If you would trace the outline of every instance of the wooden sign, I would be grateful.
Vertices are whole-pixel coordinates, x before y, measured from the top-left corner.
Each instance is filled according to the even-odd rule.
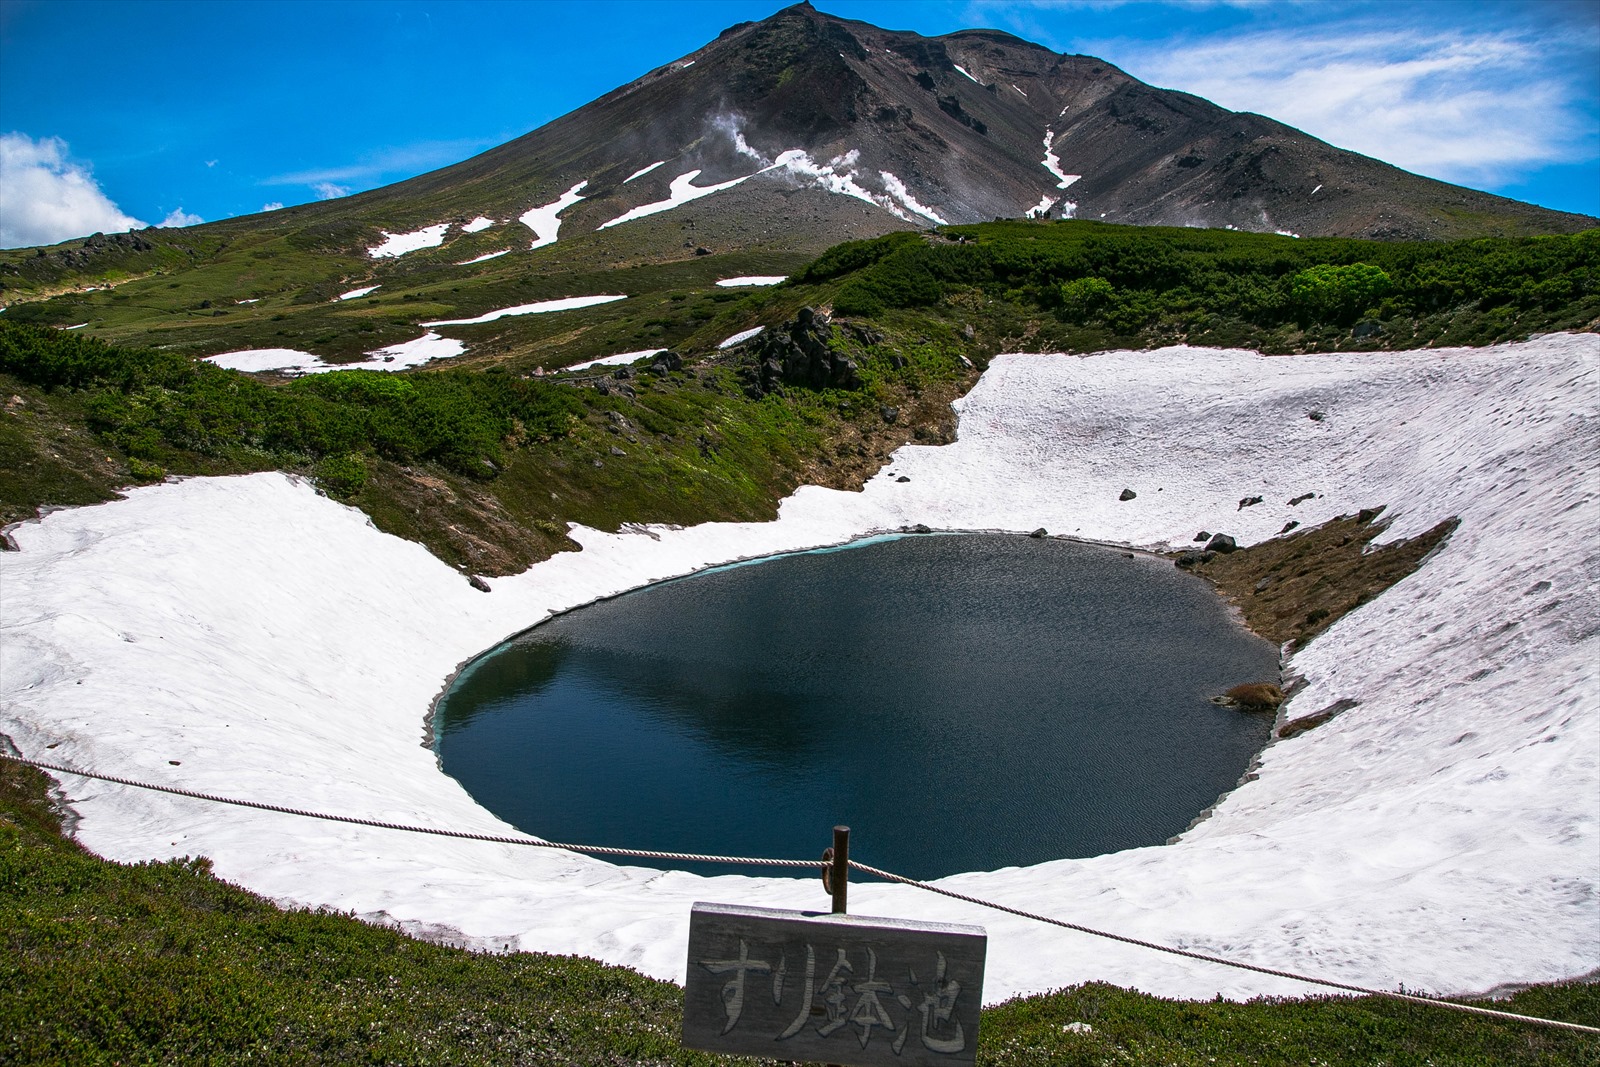
[[[865,1067],[973,1064],[980,1016],[986,933],[982,927],[846,915],[823,914],[696,902],[691,913],[684,1019],[683,1045],[701,1050]]]

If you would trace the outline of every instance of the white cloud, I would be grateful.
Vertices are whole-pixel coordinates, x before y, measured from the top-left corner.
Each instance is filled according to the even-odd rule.
[[[217,164],[219,160],[214,159],[205,161],[205,166],[208,168],[214,168]]]
[[[350,193],[350,187],[336,184],[330,181],[316,182],[313,186],[319,200],[328,200],[342,197]]]
[[[264,204],[260,210],[263,212],[282,210],[285,205],[280,201],[272,201]]]
[[[1265,114],[1332,143],[1431,176],[1469,185],[1495,185],[1544,165],[1591,158],[1598,147],[1592,119],[1583,115],[1581,76],[1588,43],[1525,30],[1473,31],[1346,22],[1183,41],[1104,41],[1099,52],[1145,81],[1197,94],[1230,109]]]
[[[60,138],[48,137],[35,141],[27,135],[15,132],[0,135],[0,247],[22,247],[55,243],[97,232],[118,232],[146,226],[144,222],[123,213],[101,190],[87,167],[67,159],[68,145]]]
[[[163,228],[173,228],[202,224],[205,220],[197,214],[186,213],[180,206],[171,212],[156,226]]]

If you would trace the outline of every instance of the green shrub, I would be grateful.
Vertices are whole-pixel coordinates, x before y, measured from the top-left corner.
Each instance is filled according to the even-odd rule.
[[[346,453],[322,458],[314,467],[314,478],[318,486],[331,497],[347,499],[358,494],[365,485],[368,473],[365,461],[359,454]]]
[[[1392,287],[1391,278],[1380,268],[1364,262],[1343,266],[1321,264],[1299,272],[1291,280],[1291,301],[1302,322],[1323,321],[1344,324],[1352,321],[1374,305]]]

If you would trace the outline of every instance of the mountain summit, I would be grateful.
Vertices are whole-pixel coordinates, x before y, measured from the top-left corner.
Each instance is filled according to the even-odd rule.
[[[734,25],[712,43],[516,140],[465,162],[352,200],[394,211],[396,226],[435,221],[440,198],[484,214],[521,214],[533,198],[552,205],[572,196],[560,219],[573,231],[591,232],[641,220],[705,197],[716,197],[665,228],[675,234],[692,220],[695,232],[671,243],[715,241],[721,249],[778,241],[820,248],[841,239],[903,227],[1027,216],[1377,238],[1438,238],[1583,229],[1595,222],[1420,177],[1329,144],[1263,116],[1228,111],[1195,96],[1150,87],[1100,59],[1056,53],[997,30],[966,30],[932,39],[831,17],[801,3],[758,23]]]

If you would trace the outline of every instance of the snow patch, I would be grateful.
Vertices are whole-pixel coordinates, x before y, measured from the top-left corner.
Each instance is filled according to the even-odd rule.
[[[420,323],[425,327],[433,327],[482,324],[506,317],[535,314],[588,307],[626,299],[625,295],[602,295],[561,298],[494,310],[475,317],[451,320],[439,320]]]
[[[248,298],[235,301],[236,305],[247,305],[259,302],[261,298]]]
[[[416,339],[364,353],[370,358],[362,361],[343,363],[330,363],[313,354],[291,349],[262,349],[246,350],[206,357],[207,361],[228,369],[257,373],[270,371],[293,376],[349,370],[399,371],[437,359],[459,356],[466,351],[465,343],[430,331]]]
[[[206,361],[227,369],[255,373],[273,371],[297,374],[306,373],[308,368],[323,364],[321,359],[313,354],[291,349],[252,349],[219,354],[205,357]]]
[[[750,339],[761,333],[765,329],[762,325],[736,333],[718,344],[718,349],[726,349]]]
[[[698,187],[692,183],[702,172],[699,168],[681,175],[673,180],[670,186],[668,199],[636,207],[616,218],[602,224],[598,229],[604,229],[666,211],[709,195],[737,186],[755,175],[747,175],[710,186]]]
[[[650,173],[663,165],[665,161],[657,161],[638,170],[625,179],[621,184],[626,184],[638,178]]]
[[[1310,195],[1315,195],[1324,186],[1320,183],[1312,190]]]
[[[1024,212],[1027,218],[1034,218],[1047,217],[1052,206],[1056,203],[1055,199],[1046,195],[1041,197],[1040,203]]]
[[[519,216],[519,221],[535,233],[535,240],[529,245],[530,251],[556,242],[561,224],[558,215],[584,198],[578,194],[589,184],[586,180],[579,182],[561,196],[557,201],[530,209]]]
[[[717,280],[716,285],[720,287],[773,286],[786,280],[787,276],[742,276]]]
[[[480,216],[463,225],[461,228],[465,233],[476,233],[489,228],[495,225],[495,220],[485,217]]]
[[[1010,87],[1026,98],[1028,94],[1024,91],[1019,88],[1015,83],[1011,83]]]
[[[984,84],[980,80],[975,77],[964,68],[958,64],[952,64],[955,70],[975,83],[980,85]]]
[[[558,369],[568,372],[586,370],[594,367],[628,365],[667,350],[663,348],[634,351],[595,359]]]
[[[59,327],[59,329],[70,331],[85,328],[89,323],[87,322],[77,324],[63,327]]]
[[[915,199],[901,180],[889,171],[879,171],[880,177],[884,184],[886,191],[908,209],[941,225],[947,224],[946,220],[934,210],[922,204]]]
[[[484,254],[465,261],[458,262],[456,265],[470,265],[501,257],[510,253],[513,249],[506,249],[498,251]]]
[[[1042,165],[1053,175],[1058,179],[1057,188],[1065,190],[1080,179],[1082,175],[1069,175],[1064,173],[1060,166],[1060,157],[1052,150],[1055,136],[1053,129],[1047,128],[1043,142],[1045,153]]]
[[[1298,239],[1301,235],[1287,230],[1279,229],[1274,231],[1275,235],[1285,236]]]
[[[380,231],[386,239],[381,243],[368,249],[368,253],[371,258],[397,258],[408,253],[425,248],[438,246],[443,243],[444,236],[450,225],[449,223],[439,223],[413,232],[396,234],[385,230]]]
[[[375,285],[359,288],[340,294],[336,299],[340,301],[355,299],[365,296],[381,288],[381,284],[375,284]]]

